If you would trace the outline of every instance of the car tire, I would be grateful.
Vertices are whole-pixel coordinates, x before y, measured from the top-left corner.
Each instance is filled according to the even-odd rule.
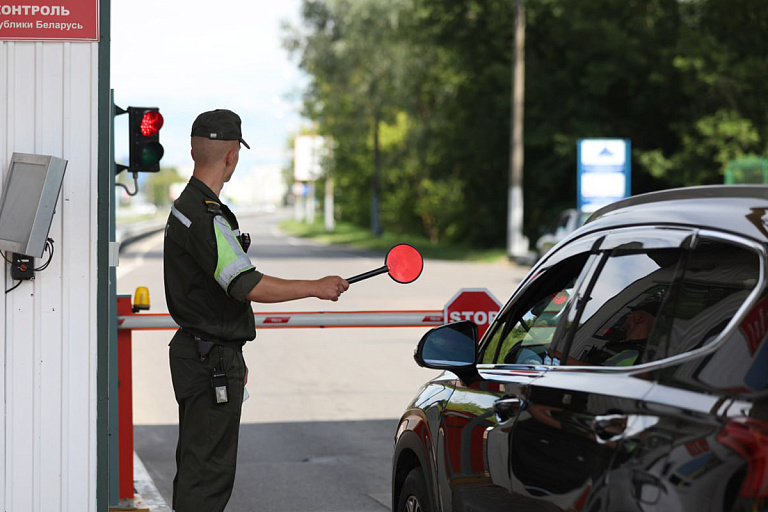
[[[422,469],[418,467],[410,471],[404,481],[401,489],[396,512],[432,512],[428,498],[425,480]]]

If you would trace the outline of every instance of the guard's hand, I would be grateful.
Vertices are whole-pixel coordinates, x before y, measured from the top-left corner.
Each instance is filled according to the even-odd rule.
[[[317,281],[317,298],[326,300],[337,301],[340,295],[349,288],[349,284],[345,279],[338,276],[327,276]]]

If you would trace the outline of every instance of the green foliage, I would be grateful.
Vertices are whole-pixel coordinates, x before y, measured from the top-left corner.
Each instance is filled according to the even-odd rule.
[[[370,223],[374,168],[380,169],[382,220],[386,232],[485,246],[504,246],[506,234],[514,0],[304,0],[302,27],[286,27],[286,44],[312,79],[304,97],[305,113],[335,144],[330,170],[336,184],[338,215],[344,220],[363,227]],[[526,21],[525,150],[524,186],[526,234],[531,238],[563,208],[576,204],[576,141],[584,137],[618,137],[632,140],[632,191],[638,193],[669,187],[723,182],[723,173],[729,163],[746,155],[768,156],[768,37],[768,0],[525,0]]]
[[[176,168],[167,168],[163,167],[160,172],[149,174],[146,180],[145,188],[145,192],[149,201],[159,207],[167,206],[171,204],[170,187],[175,183],[184,182],[185,180],[181,178]]]

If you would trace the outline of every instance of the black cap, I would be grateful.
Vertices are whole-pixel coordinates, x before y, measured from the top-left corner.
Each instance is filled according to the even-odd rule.
[[[223,109],[218,109],[201,113],[195,120],[192,126],[191,136],[196,137],[202,137],[215,140],[236,140],[243,144],[246,148],[250,149],[250,146],[242,139],[241,124],[241,119],[237,114],[229,110]]]
[[[632,311],[638,311],[636,310],[644,311],[652,315],[657,316],[661,305],[659,300],[653,299],[646,299],[635,305],[628,307]]]

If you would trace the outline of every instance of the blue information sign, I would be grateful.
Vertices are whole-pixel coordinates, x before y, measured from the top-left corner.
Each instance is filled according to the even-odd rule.
[[[577,203],[581,212],[592,212],[606,205],[629,196],[631,192],[631,183],[630,139],[579,139],[578,145]]]

